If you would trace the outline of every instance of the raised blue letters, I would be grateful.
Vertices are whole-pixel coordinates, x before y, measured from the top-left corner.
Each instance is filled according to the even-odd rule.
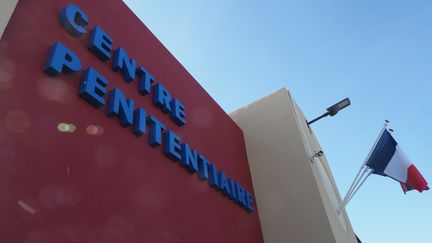
[[[85,72],[82,78],[78,94],[79,96],[91,104],[95,107],[98,108],[104,105],[105,101],[103,97],[107,92],[106,88],[105,88],[108,83],[108,81],[93,68],[89,67]]]
[[[183,143],[181,146],[182,156],[180,164],[188,169],[189,172],[197,172],[198,170],[198,156],[196,151],[195,150],[191,150],[188,144],[187,143]]]
[[[60,14],[60,21],[65,30],[71,35],[78,38],[79,37],[80,37],[87,32],[86,31],[85,27],[89,24],[89,21],[85,13],[76,6],[72,4],[69,4]]]
[[[185,110],[184,106],[180,103],[180,101],[174,98],[170,101],[172,110],[170,114],[171,119],[179,126],[181,126],[185,125],[186,122],[184,118],[185,116]]]
[[[146,131],[146,111],[142,108],[140,107],[135,110],[133,116],[133,133],[137,136],[142,136]]]
[[[237,201],[235,201],[241,205],[241,206],[246,207],[247,203],[246,204],[245,192],[243,188],[238,184],[236,184],[236,187],[237,191],[236,189]]]
[[[228,195],[229,197],[231,194],[231,190],[228,181],[224,172],[222,171],[221,170],[218,174],[219,182],[219,187],[221,191],[222,191],[224,195]]]
[[[146,95],[150,93],[150,89],[151,85],[154,81],[154,77],[145,69],[141,66],[139,66],[136,72],[139,78],[139,89],[138,87],[139,92],[143,95]]]
[[[165,113],[171,112],[170,102],[171,100],[171,96],[168,91],[161,83],[156,83],[158,84],[154,85],[153,91],[154,93],[153,100],[153,104],[158,107]]]
[[[61,73],[69,74],[81,70],[81,64],[79,59],[74,52],[67,48],[60,42],[56,42],[51,48],[47,63],[45,64],[44,71],[47,74],[52,77],[54,77]]]
[[[163,133],[161,132],[165,130],[165,126],[158,120],[153,116],[151,115],[150,114],[147,118],[147,123],[149,126],[149,142],[152,147],[154,147],[158,146],[162,143],[161,134]]]
[[[236,183],[233,179],[229,179],[228,182],[230,186],[230,188],[231,194],[229,195],[232,200],[237,201],[236,194]]]
[[[165,156],[174,161],[180,161],[180,165],[187,169],[191,173],[197,172],[199,179],[204,181],[227,197],[231,199],[249,212],[255,211],[252,194],[246,190],[242,186],[226,175],[224,171],[218,171],[216,165],[208,161],[205,157],[194,150],[185,142],[181,143],[181,139],[174,131],[170,130],[160,121],[155,116],[148,114],[144,108],[135,105],[134,100],[126,97],[124,93],[118,88],[113,87],[106,98],[108,80],[90,65],[84,72],[81,79],[78,95],[93,106],[99,108],[107,104],[106,114],[110,117],[116,116],[123,127],[132,126],[132,131],[135,136],[139,137],[147,133],[147,126],[149,135],[148,139],[150,146],[155,147],[162,145],[161,149]],[[135,59],[129,57],[124,48],[120,47],[113,51],[113,40],[99,25],[94,25],[89,34],[86,48],[104,63],[112,58],[111,69],[115,72],[120,71],[123,79],[129,84],[138,76],[138,92],[144,96],[153,93],[151,102],[164,113],[168,114],[170,119],[180,127],[186,124],[184,105],[178,99],[174,98],[162,84],[156,81],[152,74],[143,67],[138,65]],[[50,49],[49,56],[42,70],[48,75],[54,77],[60,74],[69,74],[80,71],[82,67],[79,57],[62,43],[58,41]],[[62,10],[59,16],[62,27],[73,37],[79,38],[86,34],[89,21],[85,13],[72,3]]]
[[[115,71],[121,70],[124,80],[129,83],[135,79],[135,75],[136,61],[133,59],[129,59],[128,55],[124,49],[120,47],[114,52],[114,56],[112,64],[112,70]]]
[[[164,152],[166,156],[167,156],[174,161],[180,160],[181,158],[180,149],[181,151],[180,143],[180,139],[175,133],[170,130],[169,130],[164,133]]]
[[[253,198],[251,193],[247,191],[246,192],[246,203],[245,207],[247,211],[251,212],[255,211],[254,207],[253,206]]]
[[[102,61],[104,62],[110,59],[111,55],[110,53],[112,50],[112,45],[113,41],[110,36],[103,31],[99,26],[95,26],[91,31],[89,40],[87,46],[90,51],[97,57]]]
[[[219,189],[219,185],[217,171],[216,165],[212,164],[209,164],[209,178],[208,182],[210,186],[214,187],[215,189]]]
[[[198,156],[199,167],[198,165],[199,171],[199,178],[202,180],[207,180],[209,178],[208,167],[209,166],[209,162],[205,157],[200,154]]]
[[[123,93],[120,89],[116,88],[115,88],[113,89],[112,89],[109,95],[109,100],[107,112],[107,115],[111,117],[115,115],[118,117],[120,122],[123,127],[126,127],[132,124],[133,119],[134,101],[135,100],[129,99],[127,101]]]

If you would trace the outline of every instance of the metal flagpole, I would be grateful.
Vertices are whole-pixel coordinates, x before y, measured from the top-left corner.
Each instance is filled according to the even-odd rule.
[[[342,210],[346,205],[348,200],[350,200],[352,196],[351,195],[355,189],[355,191],[359,190],[355,187],[359,184],[367,170],[366,166],[365,166],[370,157],[378,142],[388,125],[389,121],[385,119],[385,124],[372,147],[363,163],[359,169],[359,170],[348,191],[343,200],[341,204],[340,210],[338,210],[338,212]],[[365,177],[367,178],[372,172],[372,171]],[[364,179],[360,186],[362,185],[365,179]]]
[[[373,170],[374,169],[369,169],[369,171],[365,177],[363,179],[360,184],[353,192],[350,196],[341,206],[340,211],[342,211],[349,202],[357,192],[369,176],[372,174]]]
[[[367,171],[367,166],[363,165],[362,166],[359,170],[356,177],[352,183],[342,202],[343,205],[348,198],[349,198],[353,191],[358,185]]]
[[[359,169],[359,170],[356,176],[347,193],[345,197],[344,198],[343,202],[347,200],[349,196],[352,192],[355,187],[361,179],[362,176],[361,177],[360,175],[362,171],[363,171],[363,175],[365,172],[365,166],[371,155],[374,149],[380,138],[387,126],[389,122],[389,121],[386,120],[384,126],[381,131],[376,140],[369,153],[364,161],[364,162]],[[360,178],[358,177],[360,176]]]

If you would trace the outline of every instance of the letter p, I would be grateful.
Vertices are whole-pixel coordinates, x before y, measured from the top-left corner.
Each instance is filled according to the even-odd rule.
[[[69,74],[81,70],[81,64],[79,59],[76,54],[69,49],[64,46],[61,42],[56,42],[52,47],[49,56],[48,60],[44,68],[44,72],[50,76],[54,77],[61,73]]]

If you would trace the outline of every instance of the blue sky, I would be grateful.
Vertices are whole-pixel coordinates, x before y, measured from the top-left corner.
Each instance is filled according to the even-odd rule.
[[[321,115],[327,107],[346,97],[351,99],[352,105],[334,117],[323,119],[312,126],[326,154],[341,194],[346,192],[359,167],[373,144],[383,124],[384,118],[391,121],[390,127],[395,130],[394,137],[427,180],[432,183],[432,165],[429,153],[431,144],[432,104],[432,2],[427,0],[382,0],[378,1],[306,0],[262,1],[243,0],[173,1],[140,1],[126,0],[127,4],[219,104],[226,112],[231,112],[264,96],[282,87],[288,88],[309,119]],[[421,194],[416,191],[404,195],[398,183],[383,177],[371,176],[347,207],[351,222],[356,232],[363,241],[368,243],[431,242],[432,195],[429,190]]]

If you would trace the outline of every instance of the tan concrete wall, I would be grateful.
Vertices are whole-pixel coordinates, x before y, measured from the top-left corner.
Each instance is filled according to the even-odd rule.
[[[4,31],[16,5],[18,2],[18,0],[1,0],[0,3],[0,39],[3,34]]]
[[[307,126],[302,112],[292,100],[288,90],[282,89],[270,95],[232,113],[231,117],[243,129],[258,208],[264,237],[266,243],[283,243],[287,242],[316,243],[330,243],[339,242],[347,243],[356,242],[350,222],[345,212],[338,214],[337,210],[341,200],[325,156],[310,161],[310,156],[321,149],[316,139]]]
[[[312,163],[312,169],[314,173],[324,206],[335,238],[337,243],[355,242],[355,236],[350,222],[345,210],[340,212],[341,198],[324,153],[323,156],[315,157]],[[305,118],[302,112],[294,102],[295,111],[299,122],[299,129],[302,134],[307,153],[312,154],[322,150],[312,130],[308,126],[305,121]]]

